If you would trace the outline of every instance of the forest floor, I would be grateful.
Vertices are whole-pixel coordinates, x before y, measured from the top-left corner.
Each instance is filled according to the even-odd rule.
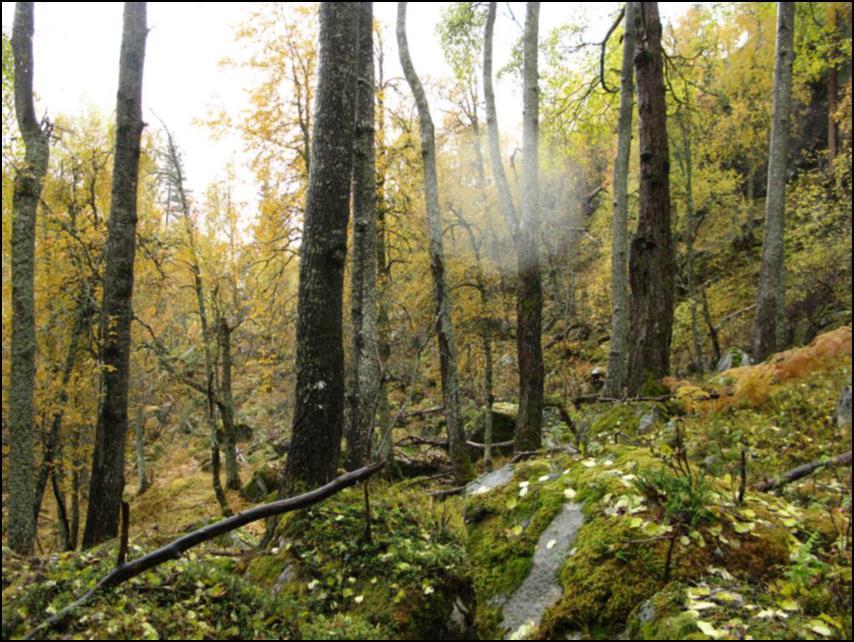
[[[695,380],[666,380],[671,397],[663,401],[585,404],[570,410],[573,427],[549,428],[560,447],[501,469],[479,491],[438,498],[428,493],[444,488],[436,475],[370,481],[372,536],[366,539],[363,489],[358,486],[283,519],[271,548],[257,550],[264,523],[252,525],[197,548],[105,594],[75,614],[55,637],[136,638],[195,637],[215,638],[420,639],[512,637],[670,639],[851,639],[851,467],[830,465],[772,492],[760,492],[756,486],[802,464],[851,450],[851,427],[836,418],[840,389],[851,384],[851,329],[848,325],[764,362]],[[3,549],[3,638],[20,637],[83,593],[112,568],[116,547],[110,543],[83,553],[48,553],[24,560]],[[204,444],[195,451],[168,447],[155,463],[154,487],[131,501],[131,558],[218,517],[209,474],[201,470]],[[251,505],[235,491],[228,498],[235,511]],[[257,455],[249,463],[260,470],[267,455]]]

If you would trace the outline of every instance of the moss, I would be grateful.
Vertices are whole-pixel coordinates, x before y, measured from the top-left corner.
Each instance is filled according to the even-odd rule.
[[[638,396],[647,396],[654,397],[666,395],[670,392],[668,388],[651,374],[648,374],[646,378],[638,390]]]
[[[339,613],[332,616],[321,616],[301,627],[302,638],[310,640],[370,640],[393,639],[391,633],[372,623],[366,618],[358,614],[344,613]]]
[[[287,560],[284,557],[276,555],[259,555],[250,560],[247,566],[245,573],[246,577],[258,586],[265,588],[269,588],[273,586],[287,564]]]
[[[582,408],[575,423],[585,432],[586,441],[601,444],[645,440],[655,436],[655,429],[660,427],[675,413],[683,411],[676,404],[644,401],[643,402],[623,403],[593,404]],[[643,418],[654,412],[654,421],[644,427],[643,433],[638,432]]]
[[[361,490],[346,490],[316,507],[293,514],[283,522],[280,533],[285,542],[283,555],[294,567],[299,580],[285,586],[283,592],[301,603],[314,614],[328,619],[338,613],[348,613],[398,638],[416,639],[466,634],[457,630],[452,617],[455,610],[474,613],[474,598],[463,548],[464,532],[453,502],[436,504],[420,495],[410,495],[376,486],[372,490],[372,536],[369,542],[364,535],[364,511]]]

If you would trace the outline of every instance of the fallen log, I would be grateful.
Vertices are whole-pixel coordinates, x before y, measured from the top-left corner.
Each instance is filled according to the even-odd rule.
[[[310,506],[338,493],[342,490],[370,477],[385,465],[385,461],[373,463],[341,476],[318,488],[301,495],[276,501],[258,506],[201,528],[181,537],[142,557],[120,565],[99,581],[97,585],[77,600],[31,631],[24,639],[41,639],[42,634],[65,621],[74,611],[87,603],[98,594],[117,586],[165,562],[180,558],[185,551],[206,541],[255,521]]]
[[[428,497],[441,498],[461,494],[464,492],[467,486],[464,485],[456,487],[429,492],[426,494]]]
[[[401,421],[414,417],[438,413],[444,411],[444,406],[441,405],[437,406],[420,409],[412,410],[407,412],[401,416]]]
[[[414,435],[410,435],[401,439],[395,443],[396,446],[417,445],[423,445],[448,449],[448,440],[439,438],[425,438]],[[492,443],[491,448],[505,448],[514,446],[514,440],[498,442]],[[485,444],[472,441],[465,441],[468,446],[481,449],[485,449]]]
[[[572,399],[572,403],[575,407],[585,403],[628,403],[646,401],[661,402],[666,401],[672,398],[674,394],[666,394],[658,396],[641,396],[622,398],[606,397],[596,394],[576,396]]]
[[[753,484],[752,488],[757,491],[764,492],[776,489],[807,476],[818,470],[828,466],[850,465],[852,461],[852,450],[829,459],[820,459],[797,467],[792,469],[775,479],[766,479]]]

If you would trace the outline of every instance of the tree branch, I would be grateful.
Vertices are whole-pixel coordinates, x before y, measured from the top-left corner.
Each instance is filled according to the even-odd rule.
[[[753,485],[753,489],[761,492],[765,492],[779,488],[791,482],[796,481],[811,474],[816,471],[828,466],[850,465],[852,461],[852,450],[829,459],[821,459],[799,466],[788,471],[778,478],[770,480],[766,479]]]

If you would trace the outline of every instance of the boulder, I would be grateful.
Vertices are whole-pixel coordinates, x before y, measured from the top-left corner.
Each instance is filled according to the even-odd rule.
[[[260,469],[255,471],[249,481],[245,484],[241,490],[242,495],[249,501],[260,502],[272,492],[275,491],[278,485],[279,467],[272,464],[268,464]]]
[[[723,355],[717,365],[716,372],[720,373],[730,369],[745,366],[752,365],[752,361],[750,355],[740,348],[735,346],[728,349]]]

